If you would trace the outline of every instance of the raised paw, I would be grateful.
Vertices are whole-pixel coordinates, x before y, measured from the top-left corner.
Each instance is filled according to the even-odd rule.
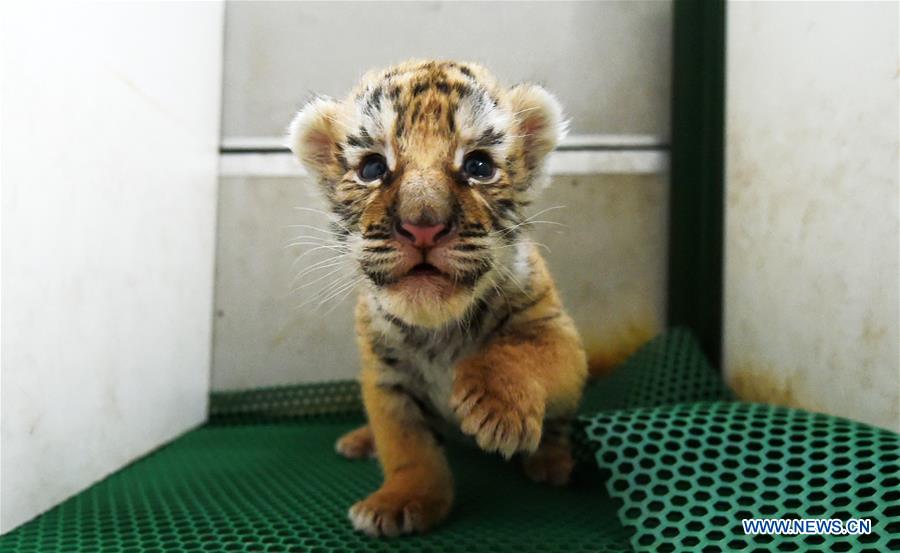
[[[354,528],[373,537],[382,536],[392,537],[407,534],[425,532],[445,517],[450,510],[451,496],[396,492],[382,488],[363,500],[358,502],[351,507],[348,514]]]
[[[355,459],[370,458],[375,456],[374,439],[370,427],[366,425],[347,433],[337,440],[335,447],[337,453],[349,459]]]
[[[457,375],[450,404],[460,422],[460,428],[464,433],[474,436],[479,447],[490,452],[497,451],[507,459],[517,452],[534,452],[540,443],[544,410],[544,399],[542,391],[536,383],[518,381],[513,378],[481,375],[470,376]]]
[[[523,460],[524,473],[533,481],[558,486],[567,485],[575,463],[567,446],[548,446],[542,445],[536,452]]]

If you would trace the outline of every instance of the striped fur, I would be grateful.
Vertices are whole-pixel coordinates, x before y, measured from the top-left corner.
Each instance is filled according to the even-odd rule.
[[[335,230],[352,251],[365,278],[356,309],[356,334],[362,357],[361,383],[370,425],[341,438],[336,448],[349,457],[368,456],[374,447],[385,474],[383,487],[351,508],[350,517],[356,529],[375,535],[393,535],[426,530],[444,518],[452,505],[452,481],[435,428],[449,425],[472,437],[481,448],[508,456],[523,453],[527,473],[535,479],[562,485],[572,469],[564,423],[578,405],[587,370],[581,341],[562,304],[542,257],[528,238],[525,212],[541,175],[542,163],[566,129],[559,106],[551,95],[535,84],[504,88],[481,66],[456,62],[414,61],[366,75],[359,86],[342,102],[318,98],[301,111],[291,125],[290,146],[317,178],[335,216]],[[454,230],[447,241],[422,252],[402,243],[394,230],[400,220],[446,225]],[[497,169],[490,177],[476,179],[463,173],[463,163],[473,151],[489,157]],[[383,156],[388,171],[375,181],[364,181],[358,168],[373,155]],[[422,262],[438,268],[439,276],[411,277],[410,270]]]

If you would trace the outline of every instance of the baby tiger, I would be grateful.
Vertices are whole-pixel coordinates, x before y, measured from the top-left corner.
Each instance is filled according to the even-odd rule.
[[[356,333],[362,360],[360,380],[369,423],[338,440],[337,451],[352,459],[376,454],[385,475],[382,487],[349,509],[353,527],[368,534],[390,536],[428,530],[447,516],[453,501],[452,476],[437,434],[453,427],[474,438],[480,449],[507,457],[522,453],[525,471],[532,479],[558,485],[566,484],[573,464],[569,449],[566,421],[578,407],[587,373],[586,356],[574,324],[565,311],[544,260],[526,234],[525,208],[540,179],[543,162],[566,130],[558,100],[538,85],[501,86],[481,65],[448,61],[411,61],[380,71],[370,72],[347,98],[340,102],[319,98],[304,107],[290,124],[290,148],[316,177],[335,217],[333,229],[353,254],[365,279],[356,307]]]

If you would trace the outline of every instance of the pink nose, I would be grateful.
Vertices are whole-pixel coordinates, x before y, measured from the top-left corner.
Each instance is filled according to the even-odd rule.
[[[417,247],[429,247],[435,245],[442,237],[446,235],[447,226],[442,224],[425,226],[408,223],[400,223],[398,230],[398,234],[410,241]]]

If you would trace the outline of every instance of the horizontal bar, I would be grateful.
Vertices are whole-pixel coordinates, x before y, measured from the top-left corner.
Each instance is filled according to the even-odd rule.
[[[653,135],[631,134],[574,134],[564,138],[558,146],[559,150],[668,150],[668,144],[660,138]],[[220,148],[220,153],[275,153],[288,151],[284,137],[223,137]]]

